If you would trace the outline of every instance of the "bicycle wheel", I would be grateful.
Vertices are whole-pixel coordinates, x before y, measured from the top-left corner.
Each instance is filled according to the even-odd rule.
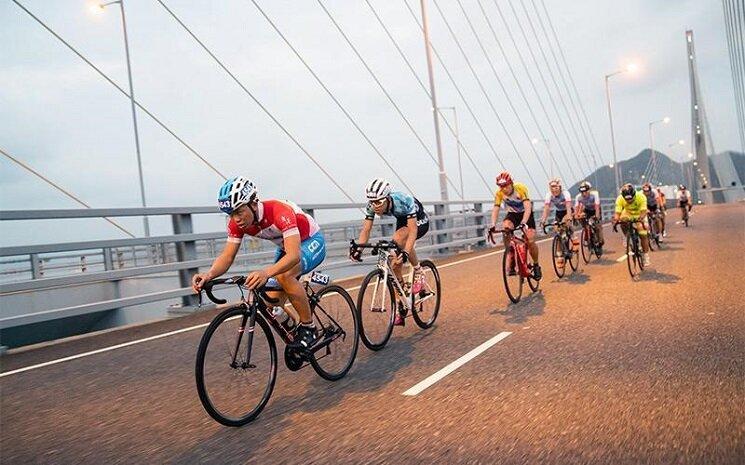
[[[586,227],[582,229],[581,238],[581,252],[583,260],[587,264],[590,260],[592,256],[594,246],[592,234],[589,232],[589,228]]]
[[[526,255],[526,259],[528,267],[531,271],[531,275],[527,278],[527,282],[531,290],[534,292],[538,290],[540,283],[540,281],[533,278],[532,272],[533,262],[532,257],[529,252]]]
[[[656,229],[654,225],[655,222],[652,218],[648,216],[648,221],[647,219],[648,227],[648,231],[649,243],[650,251],[655,249],[655,245],[658,245],[656,244],[652,244],[656,241],[652,240],[655,238],[656,233]]]
[[[343,378],[351,368],[355,359],[359,343],[359,325],[357,311],[351,296],[342,287],[335,285],[329,285],[320,290],[317,294],[312,308],[317,327],[323,331],[322,338],[333,338],[330,344],[314,353],[310,358],[310,362],[314,369],[322,378],[333,381]]]
[[[210,324],[205,331],[198,347],[195,372],[198,395],[203,406],[210,416],[223,425],[235,427],[244,425],[255,419],[266,405],[272,393],[276,379],[277,369],[277,351],[275,342],[267,322],[258,314],[256,318],[256,329],[252,332],[244,331],[248,320],[248,311],[242,306],[227,309],[218,315]],[[249,347],[249,338],[251,352],[250,363],[246,361]]]
[[[503,274],[503,279],[506,291],[509,298],[513,303],[517,303],[520,301],[522,293],[522,288],[524,279],[520,274],[517,266],[514,247],[511,245],[503,252],[503,264],[502,268]],[[512,267],[514,274],[510,276],[510,267]]]
[[[391,283],[383,281],[384,275],[383,270],[377,269],[372,271],[364,278],[359,291],[357,302],[358,317],[360,328],[359,332],[362,342],[368,349],[376,351],[382,349],[388,341],[392,333],[396,307],[395,292]]]
[[[580,252],[575,250],[574,247],[573,238],[569,236],[568,243],[569,250],[571,254],[569,259],[569,263],[572,271],[577,271],[579,264],[579,258]]]
[[[554,270],[558,278],[562,278],[565,274],[565,270],[566,262],[564,250],[562,241],[559,235],[555,235],[552,241],[552,262]]]
[[[430,328],[434,323],[439,313],[441,298],[441,285],[439,273],[434,263],[428,260],[424,260],[420,262],[424,276],[424,284],[422,290],[416,295],[412,294],[411,299],[412,316],[415,322],[420,328],[425,329]]]
[[[629,272],[632,278],[635,278],[639,273],[638,263],[637,258],[637,250],[633,240],[631,231],[628,232],[627,239],[626,252],[627,264]]]

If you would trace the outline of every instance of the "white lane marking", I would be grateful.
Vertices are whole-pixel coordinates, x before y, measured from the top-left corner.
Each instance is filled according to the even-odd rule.
[[[5,372],[0,374],[0,378],[11,375],[68,361],[105,352],[162,338],[206,327],[210,323],[206,323],[148,337],[111,346],[58,359]],[[440,269],[472,261],[478,259],[492,256],[503,252],[503,249],[474,257],[471,257],[445,264],[437,267]],[[361,286],[350,287],[344,289],[349,292],[358,290]],[[535,242],[540,243],[550,241],[552,237]]]
[[[623,255],[617,259],[615,260],[620,263],[621,262],[625,261],[627,258],[627,254],[625,254]]]
[[[456,370],[500,341],[512,334],[511,332],[501,332],[451,363],[435,373],[409,389],[402,394],[406,396],[415,396]]]

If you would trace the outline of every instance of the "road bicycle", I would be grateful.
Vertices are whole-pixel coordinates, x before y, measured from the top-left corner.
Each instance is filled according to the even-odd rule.
[[[493,228],[488,231],[490,238],[490,242],[494,243],[493,234],[501,233],[504,234],[507,243],[503,257],[502,264],[503,280],[506,292],[510,300],[514,303],[518,303],[521,299],[524,282],[527,281],[528,285],[533,292],[537,291],[539,287],[539,280],[535,279],[534,274],[534,264],[531,256],[528,252],[527,243],[525,237],[525,230],[526,226],[515,228],[509,228],[499,229]],[[517,236],[515,232],[520,232],[522,237]]]
[[[644,269],[643,256],[643,250],[641,244],[641,237],[634,225],[637,224],[643,224],[643,222],[636,220],[621,220],[612,226],[615,233],[616,232],[618,223],[623,223],[627,225],[628,233],[626,236],[626,259],[629,272],[632,278],[633,279],[639,276]]]
[[[682,210],[682,221],[686,227],[690,226],[689,225],[689,220],[691,207],[687,204],[679,204],[679,208],[683,209]]]
[[[655,212],[649,212],[647,216],[649,241],[650,246],[650,250],[654,250],[654,248],[661,249],[661,231],[659,231],[657,226],[662,214],[659,210]]]
[[[579,263],[579,252],[575,247],[574,241],[568,225],[563,222],[555,222],[543,225],[543,232],[548,235],[548,228],[554,228],[554,236],[552,242],[552,262],[554,270],[558,278],[564,277],[566,270],[566,264],[569,263],[572,271],[577,271]]]
[[[240,301],[231,304],[219,313],[206,328],[198,347],[195,372],[198,395],[204,408],[213,419],[226,426],[242,426],[254,420],[264,408],[271,397],[277,376],[277,350],[271,327],[286,345],[284,354],[285,364],[293,372],[310,364],[322,378],[332,381],[339,380],[347,374],[353,364],[358,348],[359,323],[352,298],[342,287],[329,283],[329,276],[314,271],[302,281],[310,303],[312,316],[318,332],[318,341],[309,349],[295,348],[292,344],[296,336],[292,316],[284,322],[275,317],[279,301],[268,296],[265,292],[282,290],[274,278],[262,288],[248,290],[248,297],[244,293],[245,275],[211,280],[202,289],[210,300],[219,305],[225,304],[227,300],[214,297],[213,287],[222,284],[236,286],[241,295]],[[311,283],[323,285],[318,291],[312,287]],[[199,300],[201,305],[202,295],[200,291]]]
[[[594,217],[588,218],[584,217],[579,220],[581,225],[581,236],[580,240],[581,246],[581,254],[585,263],[589,263],[594,254],[599,260],[603,253],[601,243],[595,228],[602,227],[599,220]]]
[[[357,243],[353,240],[349,242],[353,249],[371,249],[371,255],[377,255],[376,268],[366,275],[361,284],[357,301],[358,318],[360,322],[360,337],[364,345],[369,349],[375,351],[381,350],[387,343],[391,336],[394,324],[396,311],[404,318],[408,318],[409,313],[420,328],[427,329],[433,325],[438,316],[441,300],[441,283],[439,273],[434,263],[429,260],[421,260],[420,263],[424,277],[422,289],[416,294],[410,292],[413,276],[413,270],[405,276],[405,285],[398,280],[393,272],[391,262],[394,252],[398,255],[403,255],[405,262],[407,255],[394,241],[382,240],[375,243]]]

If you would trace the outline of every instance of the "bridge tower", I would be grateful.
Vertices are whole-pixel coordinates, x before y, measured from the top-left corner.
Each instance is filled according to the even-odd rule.
[[[691,97],[691,129],[692,133],[691,140],[692,151],[694,155],[694,159],[697,163],[697,171],[694,172],[694,186],[690,186],[691,189],[699,190],[708,188],[711,181],[706,140],[706,134],[709,130],[705,126],[705,114],[701,94],[696,61],[695,49],[692,30],[686,30],[686,39]],[[704,193],[699,195],[699,199],[705,203],[712,203],[712,193]]]

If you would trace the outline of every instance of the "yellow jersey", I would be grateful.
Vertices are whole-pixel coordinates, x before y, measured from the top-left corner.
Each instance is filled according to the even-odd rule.
[[[628,203],[620,194],[616,200],[615,209],[615,213],[620,214],[625,213],[632,217],[639,217],[643,211],[647,211],[647,200],[645,195],[641,191],[636,191],[634,198]]]
[[[497,206],[504,204],[508,212],[516,212],[521,213],[525,211],[525,208],[523,202],[526,200],[530,201],[527,187],[521,183],[513,183],[513,191],[511,195],[505,195],[502,191],[502,189],[498,189],[495,195],[494,205]]]

